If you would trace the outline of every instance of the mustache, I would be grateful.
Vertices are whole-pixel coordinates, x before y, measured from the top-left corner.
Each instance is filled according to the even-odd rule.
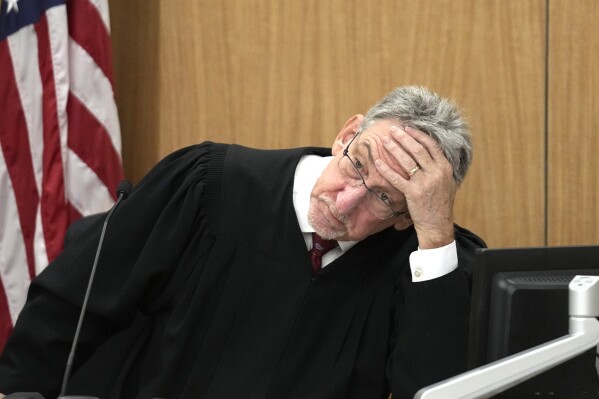
[[[323,196],[320,196],[319,199],[320,200],[326,205],[333,216],[343,224],[347,226],[349,223],[349,218],[345,215],[339,212],[339,211],[336,207],[333,201],[327,197]]]

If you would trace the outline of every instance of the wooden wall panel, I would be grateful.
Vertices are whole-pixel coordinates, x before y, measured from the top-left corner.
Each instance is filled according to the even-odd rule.
[[[462,62],[451,60],[461,67],[462,75],[450,92],[467,111],[474,132],[475,156],[472,169],[459,195],[456,210],[457,221],[481,234],[491,247],[528,246],[544,245],[544,71],[545,1],[483,1],[478,3],[469,27],[467,21],[458,21],[464,25]]]
[[[550,9],[549,74],[548,195],[548,245],[599,244],[599,24],[599,2],[595,0],[578,0],[574,1],[552,0]]]
[[[458,197],[456,215],[458,222],[478,232],[493,246],[541,245],[544,239],[543,162],[545,0],[458,0],[376,0],[365,2],[342,0],[283,2],[275,0],[181,0],[175,8],[168,2],[150,2],[158,9],[158,71],[150,87],[157,90],[150,100],[155,108],[145,110],[140,103],[123,112],[135,112],[133,118],[143,118],[149,132],[158,134],[149,151],[157,159],[180,147],[205,140],[239,143],[264,148],[275,148],[313,144],[328,146],[345,120],[354,113],[364,113],[370,105],[395,86],[407,84],[421,84],[453,98],[464,108],[475,134],[475,162]],[[135,181],[147,170],[146,155],[127,167],[127,174]],[[129,123],[123,135],[134,134],[135,151],[146,151],[140,128]],[[133,105],[141,92],[127,92]],[[135,68],[121,73],[135,79]],[[131,41],[113,31],[114,40]]]
[[[160,41],[158,1],[129,0],[127,1],[109,1],[110,10],[113,58],[115,73],[116,97],[121,126],[123,162],[127,178],[138,181],[161,156],[158,146],[161,132],[158,127],[160,107],[158,84],[160,76],[158,65],[158,50]]]

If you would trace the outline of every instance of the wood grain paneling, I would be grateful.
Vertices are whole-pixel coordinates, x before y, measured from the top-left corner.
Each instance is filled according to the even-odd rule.
[[[443,87],[441,92],[455,99],[464,108],[473,128],[475,149],[473,166],[458,196],[456,207],[456,221],[475,230],[493,247],[542,245],[544,241],[544,144],[544,59],[545,1],[465,2],[472,6],[464,10],[462,17],[451,15],[448,30],[458,27],[459,35],[445,45],[452,56],[444,56],[437,62],[446,62],[454,73],[444,75],[438,70],[441,81],[433,85]],[[430,41],[443,36],[443,32],[436,32],[424,40]],[[440,51],[445,43],[439,43],[436,47]]]
[[[599,56],[599,2],[595,0],[580,0],[574,1],[552,0],[550,10],[549,85],[548,186],[548,243],[552,245],[599,244]]]
[[[158,61],[158,51],[160,40],[158,2],[137,0],[119,1],[109,1],[110,10],[113,58],[115,68],[116,98],[121,126],[123,162],[127,178],[138,181],[161,156],[159,148],[160,131],[158,127],[161,102],[158,92],[160,75]]]
[[[174,8],[170,2],[149,2],[158,9],[157,32],[152,33],[158,42],[157,53],[148,54],[150,67],[142,56],[137,66],[149,73],[157,54],[158,71],[151,86],[125,92],[132,107],[119,108],[153,134],[149,150],[144,149],[147,138],[133,122],[125,121],[136,132],[124,129],[137,151],[145,152],[141,158],[125,152],[132,160],[127,172],[136,181],[148,166],[147,157],[160,157],[180,147],[205,140],[232,142],[263,148],[276,148],[305,145],[329,145],[346,119],[356,113],[362,113],[392,87],[407,84],[421,84],[454,99],[463,108],[473,128],[475,140],[475,162],[458,197],[456,208],[457,221],[479,233],[493,246],[542,245],[544,232],[543,183],[544,163],[544,54],[545,0],[459,0],[376,0],[365,2],[342,0],[287,2],[272,0],[192,0],[181,0]],[[137,101],[152,102],[152,112],[146,112]],[[116,30],[113,35],[117,41],[131,41],[126,35],[117,37]],[[120,73],[129,76],[139,72],[134,69]],[[121,10],[134,7],[121,5]]]

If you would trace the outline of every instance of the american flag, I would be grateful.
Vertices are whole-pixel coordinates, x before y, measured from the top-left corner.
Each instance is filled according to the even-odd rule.
[[[30,281],[58,255],[63,247],[64,233],[71,222],[83,216],[107,210],[115,200],[114,191],[122,177],[120,126],[114,96],[108,7],[107,0],[0,0],[0,286],[0,351],[11,331],[25,300]]]

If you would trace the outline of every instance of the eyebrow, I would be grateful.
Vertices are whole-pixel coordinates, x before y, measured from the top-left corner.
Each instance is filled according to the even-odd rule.
[[[358,143],[358,146],[361,146],[366,147],[368,155],[368,159],[369,159],[371,164],[374,164],[374,159],[372,155],[372,152],[370,143],[367,138],[365,140]]]

